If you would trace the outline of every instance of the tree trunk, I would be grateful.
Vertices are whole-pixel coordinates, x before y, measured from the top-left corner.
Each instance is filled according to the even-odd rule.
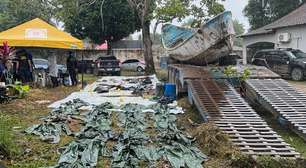
[[[152,42],[150,36],[150,22],[145,22],[143,23],[142,24],[142,33],[144,48],[144,55],[146,66],[146,74],[148,75],[155,74],[155,67],[153,58],[152,47]]]
[[[107,41],[107,55],[112,55],[113,54],[112,51],[112,40],[108,40],[110,41]]]
[[[158,19],[154,26],[153,31],[153,41],[157,40],[155,38],[155,37],[158,25],[160,24],[160,20],[159,22]]]

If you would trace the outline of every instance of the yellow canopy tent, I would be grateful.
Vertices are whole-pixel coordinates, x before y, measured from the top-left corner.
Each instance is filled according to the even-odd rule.
[[[82,41],[78,39],[73,37],[67,33],[59,30],[55,27],[38,18],[32,20],[0,33],[0,45],[7,41],[9,46],[22,47],[37,47],[50,48],[71,49],[82,49],[83,45]]]

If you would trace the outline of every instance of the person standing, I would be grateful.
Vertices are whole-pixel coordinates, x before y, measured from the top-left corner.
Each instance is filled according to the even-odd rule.
[[[78,84],[77,77],[77,60],[72,52],[70,50],[69,55],[67,59],[67,69],[69,73],[72,83],[73,86]]]
[[[30,61],[30,66],[31,76],[30,74],[29,79],[32,83],[34,80],[34,73],[33,75],[35,68],[35,66],[33,61],[33,57],[31,53],[29,52],[27,52],[29,61]]]
[[[59,86],[58,79],[58,70],[57,63],[56,54],[55,56],[53,51],[49,51],[48,62],[49,74],[51,79],[52,85],[53,87],[57,87]]]
[[[32,62],[30,57],[31,57],[26,51],[25,49],[20,49],[22,50],[16,51],[18,52],[16,54],[18,62],[17,60],[16,70],[23,84],[24,83],[28,83],[33,81],[31,81],[32,77],[32,66],[33,68]]]
[[[2,59],[0,59],[0,82],[5,82],[5,67],[3,63]]]

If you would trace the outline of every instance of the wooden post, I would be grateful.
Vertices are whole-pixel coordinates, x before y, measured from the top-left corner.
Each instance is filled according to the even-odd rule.
[[[82,89],[84,89],[84,68],[85,70],[84,65],[84,50],[80,51],[82,52],[82,68],[81,66],[82,70],[82,80],[81,78],[82,84]]]

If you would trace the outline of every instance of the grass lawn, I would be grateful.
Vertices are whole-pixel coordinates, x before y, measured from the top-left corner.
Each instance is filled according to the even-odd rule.
[[[40,123],[39,119],[49,113],[50,110],[47,106],[51,103],[39,103],[39,101],[44,101],[53,102],[64,98],[72,92],[80,90],[82,86],[72,87],[67,87],[61,86],[57,88],[31,89],[30,91],[24,99],[20,99],[14,100],[6,104],[0,104],[0,142],[6,145],[9,150],[10,158],[5,161],[6,165],[13,168],[32,168],[55,165],[58,159],[57,149],[71,141],[72,137],[62,137],[60,144],[50,144],[43,142],[36,136],[25,135],[23,131],[34,124]],[[91,83],[97,79],[94,75],[85,75],[84,79]]]
[[[96,81],[98,79],[102,77],[98,77],[92,74],[84,74],[83,78],[85,82],[86,81],[88,83],[92,83]],[[78,77],[78,78],[81,82],[82,76],[82,74],[79,74]]]

